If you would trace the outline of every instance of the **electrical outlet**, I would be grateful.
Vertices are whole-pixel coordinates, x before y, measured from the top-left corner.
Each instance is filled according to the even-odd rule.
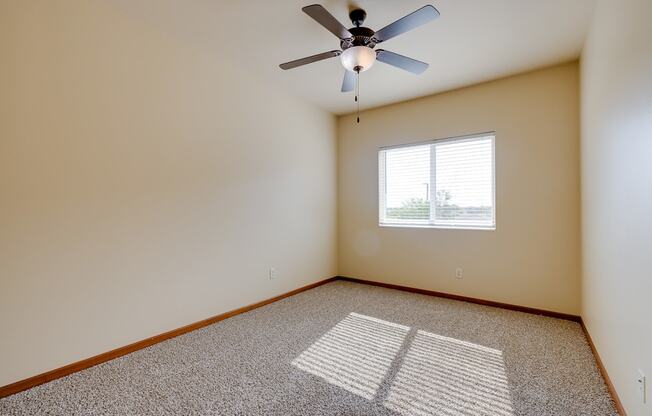
[[[646,402],[646,377],[644,373],[643,373],[641,369],[638,369],[638,377],[637,381],[638,383],[639,395],[644,405]]]
[[[462,279],[463,277],[463,269],[461,268],[456,268],[455,273],[455,277],[458,279]]]
[[[269,279],[272,280],[276,279],[277,277],[277,270],[274,268],[270,268],[269,271]]]

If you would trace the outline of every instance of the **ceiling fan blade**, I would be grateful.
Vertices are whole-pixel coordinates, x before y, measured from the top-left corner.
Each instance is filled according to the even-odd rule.
[[[420,61],[398,54],[381,49],[377,49],[377,60],[384,63],[388,64],[415,74],[420,74],[424,72],[429,66],[429,64]]]
[[[377,31],[374,36],[377,42],[382,42],[392,38],[415,28],[433,20],[440,15],[439,11],[432,5],[427,5],[411,13]]]
[[[355,86],[356,79],[355,78],[356,74],[355,73],[351,71],[345,70],[345,72],[342,85],[341,92],[349,92],[354,90]]]
[[[347,39],[353,36],[345,27],[322,6],[317,4],[302,7],[302,11],[303,11],[328,30],[340,39]]]
[[[299,59],[284,63],[279,65],[280,68],[286,70],[326,59],[338,56],[341,54],[341,50],[333,50],[331,51],[322,53]]]

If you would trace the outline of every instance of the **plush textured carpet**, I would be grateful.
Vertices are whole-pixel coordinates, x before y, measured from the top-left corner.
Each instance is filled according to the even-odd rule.
[[[0,415],[46,414],[51,415],[440,415],[448,416],[467,415],[617,415],[579,324],[572,322],[353,283],[337,281],[92,368],[0,400]]]

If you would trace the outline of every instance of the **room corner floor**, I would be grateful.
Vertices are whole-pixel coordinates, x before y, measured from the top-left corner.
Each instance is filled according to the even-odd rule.
[[[441,415],[449,416],[464,415],[617,415],[579,323],[348,282],[336,281],[92,368],[0,400],[0,414],[5,415]]]

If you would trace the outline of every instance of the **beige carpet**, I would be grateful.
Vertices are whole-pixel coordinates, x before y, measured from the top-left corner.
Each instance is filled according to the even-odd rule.
[[[579,324],[572,322],[370,286],[337,281],[70,376],[0,400],[0,415],[391,415],[498,415],[617,415]]]

